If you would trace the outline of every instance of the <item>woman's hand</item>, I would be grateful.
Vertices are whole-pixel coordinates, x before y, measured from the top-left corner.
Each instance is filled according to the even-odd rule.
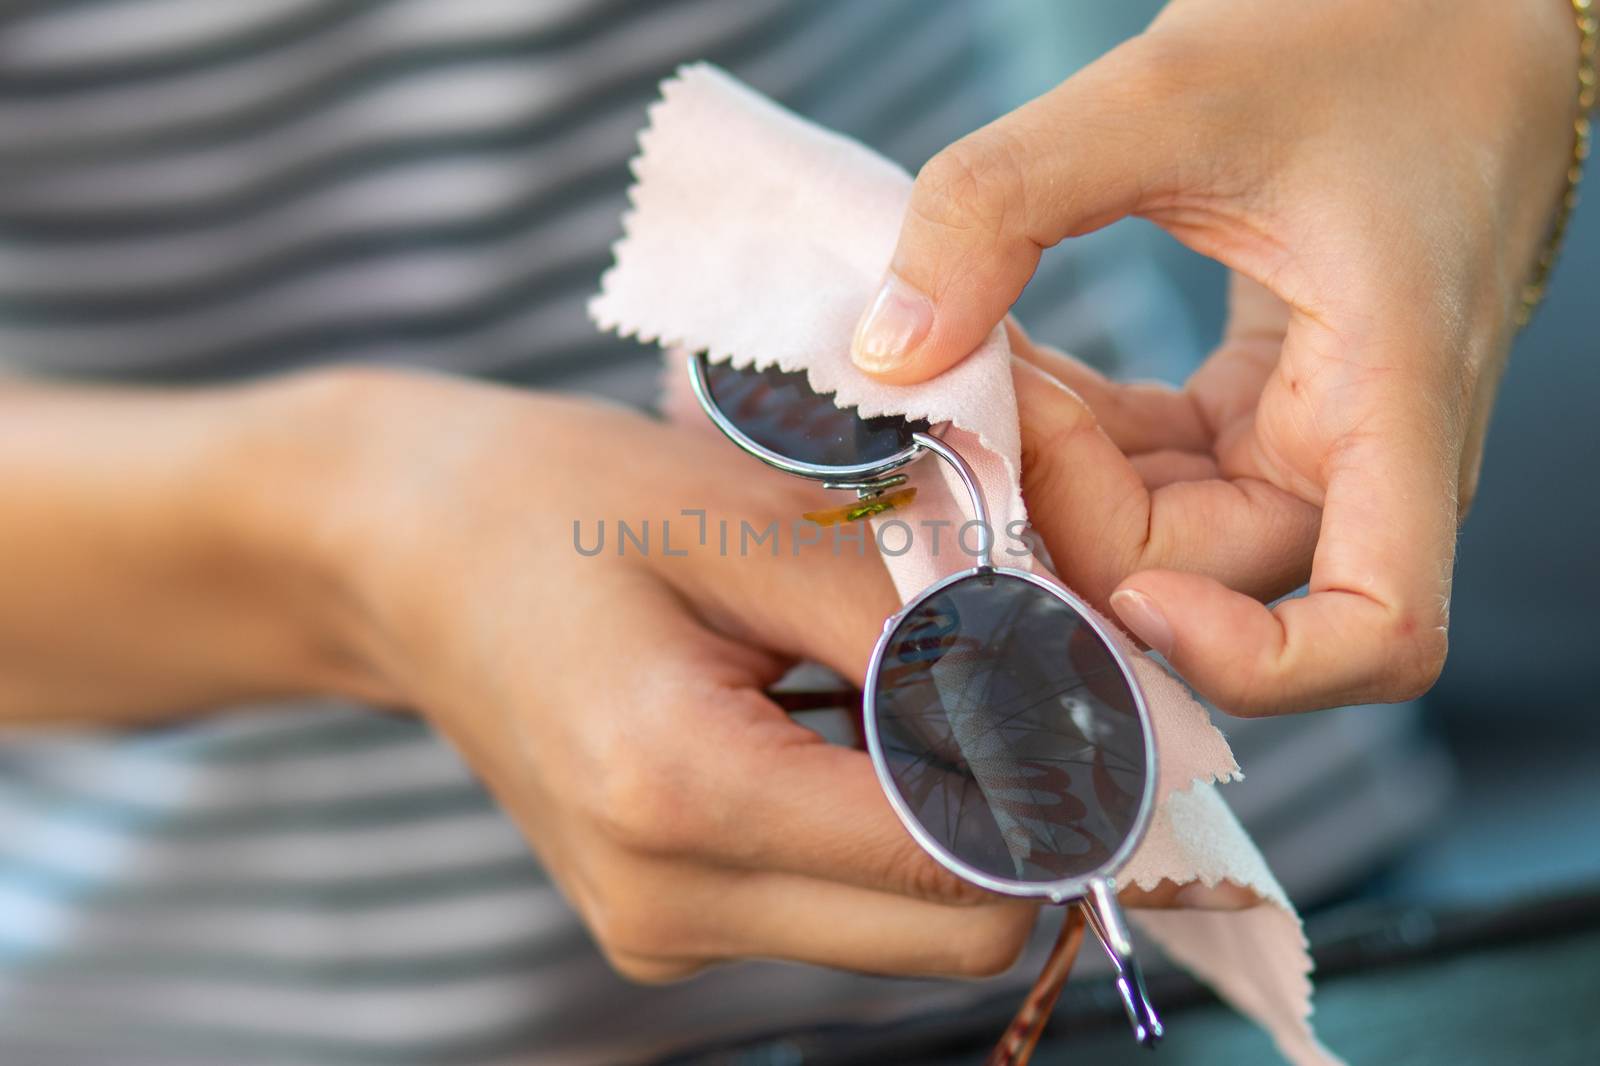
[[[322,693],[420,711],[452,739],[514,818],[620,971],[644,979],[670,979],[722,958],[778,957],[886,973],[981,975],[1008,967],[1031,930],[1036,906],[989,895],[957,879],[921,852],[893,815],[864,753],[830,745],[786,716],[763,692],[797,658],[824,662],[860,683],[873,642],[899,603],[870,541],[829,543],[795,518],[823,503],[820,491],[763,467],[713,435],[678,431],[619,409],[438,377],[373,371],[327,371],[240,388],[175,392],[8,384],[0,394],[0,722],[143,723],[255,698]],[[1123,895],[1131,905],[1247,906],[1248,892],[1195,895],[1166,885]],[[619,547],[619,519],[650,545]]]
[[[1455,529],[1475,490],[1490,408],[1514,329],[1514,313],[1559,198],[1573,141],[1577,33],[1566,1],[1353,0],[1288,7],[1270,0],[1174,0],[1149,30],[1045,95],[940,152],[919,174],[885,288],[863,319],[854,353],[862,368],[894,383],[926,379],[966,356],[1005,315],[1047,247],[1130,214],[1145,217],[1234,270],[1226,337],[1181,393],[1108,385],[1017,338],[1023,357],[1077,383],[1112,441],[1141,456],[1137,465],[1082,443],[1095,420],[1069,397],[1023,415],[1060,421],[1033,428],[1033,437],[1075,442],[1102,466],[1049,479],[1061,492],[1028,497],[1039,514],[1093,507],[1076,525],[1110,527],[1115,551],[1076,539],[1050,545],[1072,580],[1075,554],[1124,621],[1205,694],[1230,711],[1257,714],[1416,696],[1434,682],[1444,662]],[[1267,609],[1260,602],[1309,579],[1310,594]],[[1320,536],[1300,531],[1320,508]],[[1074,478],[1098,486],[1072,493]]]
[[[344,575],[362,621],[348,644],[366,648],[380,687],[424,713],[455,742],[522,829],[614,965],[635,979],[670,980],[720,960],[769,956],[881,973],[983,975],[1008,968],[1024,945],[1038,907],[980,891],[944,870],[918,847],[893,814],[865,753],[829,744],[789,719],[763,692],[797,659],[824,663],[859,685],[884,622],[900,604],[871,539],[828,541],[798,516],[839,500],[805,483],[761,466],[712,433],[688,433],[613,407],[440,379],[354,374],[335,386],[328,455],[352,457],[329,470],[335,497],[319,535],[331,572]],[[1122,894],[1130,906],[1249,907],[1257,899],[1242,888],[1190,893],[1169,884]],[[618,519],[645,533],[647,549],[619,540]]]
[[[520,826],[616,968],[637,979],[670,979],[724,958],[774,957],[895,974],[988,974],[1011,964],[1031,929],[1036,907],[987,894],[954,878],[921,852],[888,807],[865,753],[831,745],[792,721],[762,693],[798,657],[824,662],[859,683],[878,630],[899,603],[877,553],[819,543],[795,548],[794,520],[820,502],[815,490],[750,460],[720,438],[676,430],[613,407],[440,379],[354,373],[321,388],[340,417],[315,420],[331,429],[311,446],[327,457],[329,500],[316,534],[328,567],[355,595],[353,646],[366,648],[380,687],[396,702],[417,707],[452,739]],[[630,540],[619,557],[618,519],[650,532],[647,553]],[[741,551],[741,524],[779,535]],[[591,552],[604,522],[604,550]]]

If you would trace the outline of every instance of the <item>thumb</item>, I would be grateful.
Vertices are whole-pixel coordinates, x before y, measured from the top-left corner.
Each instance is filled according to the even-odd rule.
[[[1064,239],[1105,226],[1172,190],[1180,155],[1195,149],[1193,131],[1180,128],[1181,93],[1168,100],[1160,80],[1137,74],[1147,64],[1136,38],[1047,93],[945,148],[925,164],[915,180],[889,271],[857,327],[851,353],[858,368],[887,383],[908,384],[932,378],[972,352],[1003,319],[1035,271],[1042,251]]]

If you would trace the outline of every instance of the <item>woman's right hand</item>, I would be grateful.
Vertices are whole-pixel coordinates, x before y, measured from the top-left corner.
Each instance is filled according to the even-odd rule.
[[[329,416],[301,419],[300,447],[319,460],[323,502],[311,533],[324,570],[349,604],[344,640],[373,671],[361,688],[422,712],[456,744],[524,832],[615,967],[637,980],[675,979],[719,959],[773,957],[886,973],[980,975],[1006,969],[1023,947],[1037,908],[975,890],[928,859],[894,818],[864,753],[831,745],[792,721],[762,693],[797,658],[824,662],[859,683],[875,638],[899,602],[873,547],[793,546],[794,519],[818,502],[816,490],[754,462],[717,437],[679,431],[617,408],[420,375],[343,371],[311,377],[298,388]],[[618,555],[617,520],[650,527],[649,552]],[[780,540],[739,552],[740,524],[779,526]],[[574,522],[592,549],[599,521],[607,525],[605,550],[589,558],[575,548]],[[703,508],[707,534],[701,545],[699,520],[682,510]],[[719,551],[720,522],[729,522],[729,549]],[[671,556],[662,542],[663,520],[671,521]]]

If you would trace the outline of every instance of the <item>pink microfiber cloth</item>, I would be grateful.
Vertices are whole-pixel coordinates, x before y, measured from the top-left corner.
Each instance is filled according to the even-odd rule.
[[[590,310],[602,327],[669,348],[669,383],[685,380],[683,353],[704,350],[712,360],[806,372],[812,385],[863,415],[902,414],[950,425],[944,438],[967,458],[980,479],[997,532],[1027,519],[1019,487],[1020,437],[1008,346],[999,328],[971,357],[931,382],[907,387],[879,384],[860,374],[848,359],[851,336],[889,261],[911,185],[909,175],[869,150],[787,112],[713,67],[697,64],[666,83],[642,139],[626,232]],[[1240,774],[1225,740],[1184,686],[1118,632],[1153,709],[1159,767],[1158,804],[1146,837],[1119,879],[1121,884],[1197,883],[1197,895],[1225,880],[1253,891],[1260,902],[1245,910],[1134,911],[1133,918],[1168,954],[1269,1031],[1286,1058],[1299,1066],[1326,1066],[1341,1061],[1318,1042],[1310,1027],[1310,962],[1298,915],[1215,786]],[[906,600],[945,574],[971,563],[961,552],[934,553],[923,538],[902,555],[883,559]],[[940,464],[921,463],[912,469],[921,490],[906,520],[964,522],[963,495]],[[1049,575],[1039,559],[1007,557],[1005,564]]]

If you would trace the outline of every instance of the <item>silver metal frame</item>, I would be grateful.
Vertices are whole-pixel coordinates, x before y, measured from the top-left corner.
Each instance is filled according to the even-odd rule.
[[[984,564],[949,575],[922,591],[886,622],[870,659],[863,691],[863,731],[879,785],[903,826],[930,857],[961,878],[995,893],[1028,898],[1043,898],[1059,905],[1077,901],[1116,971],[1116,986],[1138,1043],[1151,1048],[1162,1038],[1164,1028],[1149,1001],[1125,920],[1115,895],[1114,876],[1141,843],[1153,813],[1157,786],[1157,764],[1153,726],[1144,694],[1128,663],[1099,621],[1080,600],[1030,572]],[[1134,697],[1144,741],[1146,782],[1133,825],[1117,850],[1101,867],[1080,877],[1050,882],[1027,882],[995,877],[962,861],[933,836],[912,813],[888,769],[877,724],[876,684],[883,658],[900,623],[911,610],[945,588],[974,576],[999,574],[1027,581],[1065,602],[1094,630],[1114,659]],[[976,481],[967,479],[971,471],[956,453],[951,452],[971,491]],[[981,507],[981,499],[974,490],[973,500]]]
[[[954,470],[967,492],[975,520],[981,523],[986,538],[980,564],[949,575],[923,590],[886,621],[869,662],[863,694],[863,723],[868,749],[880,786],[906,830],[931,857],[960,878],[1001,895],[1044,899],[1057,904],[1077,902],[1115,967],[1117,988],[1139,1044],[1155,1046],[1164,1030],[1147,998],[1127,926],[1115,896],[1114,876],[1142,841],[1153,812],[1157,786],[1157,761],[1153,726],[1147,702],[1131,666],[1111,633],[1090,608],[1074,595],[1028,571],[994,565],[994,534],[977,476],[961,455],[938,437],[915,432],[912,445],[882,462],[833,467],[802,463],[776,453],[752,440],[725,416],[711,395],[703,352],[687,357],[691,383],[699,404],[719,430],[743,450],[775,468],[837,488],[857,489],[863,496],[904,479],[894,472],[927,454],[934,454]],[[915,818],[889,772],[877,731],[876,680],[895,630],[908,613],[940,591],[963,580],[982,575],[1002,575],[1031,583],[1070,606],[1100,639],[1117,664],[1135,700],[1146,756],[1144,791],[1130,831],[1114,854],[1100,867],[1086,875],[1050,882],[1027,882],[995,877],[967,864],[946,849]]]
[[[795,461],[768,449],[750,438],[725,416],[712,397],[705,370],[706,360],[704,353],[695,353],[688,356],[690,380],[695,395],[702,408],[720,431],[743,450],[771,466],[795,475],[844,487],[868,489],[876,482],[920,457],[924,450],[920,444],[914,443],[884,461],[841,466],[823,466]]]
[[[1089,925],[1094,931],[1111,960],[1116,972],[1115,984],[1138,1043],[1147,1047],[1154,1047],[1164,1035],[1164,1028],[1148,998],[1127,927],[1116,899],[1114,881],[1106,878],[1091,884],[1089,895],[1078,903],[1084,910]]]
[[[1153,812],[1156,783],[1156,760],[1153,728],[1145,698],[1130,668],[1104,629],[1078,600],[1030,572],[985,564],[954,573],[927,587],[887,620],[869,662],[863,694],[863,715],[868,748],[881,785],[897,815],[920,845],[947,869],[968,881],[995,892],[1019,897],[1043,898],[1057,904],[1090,896],[1094,887],[1119,870],[1142,840]],[[946,850],[916,819],[895,786],[878,738],[875,681],[896,628],[914,608],[953,584],[981,575],[1003,575],[1030,582],[1071,606],[1107,645],[1135,698],[1145,746],[1145,788],[1135,819],[1126,839],[1101,867],[1079,877],[1050,882],[1025,882],[995,877],[971,866]]]

